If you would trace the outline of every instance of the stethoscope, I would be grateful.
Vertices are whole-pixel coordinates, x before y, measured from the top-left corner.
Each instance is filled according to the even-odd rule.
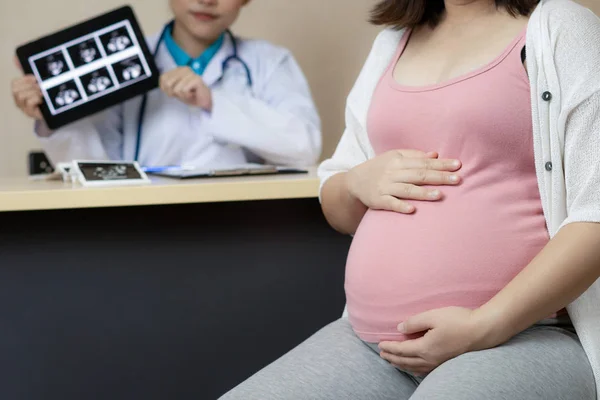
[[[224,32],[231,38],[232,48],[232,54],[223,61],[222,66],[222,75],[217,81],[217,83],[223,80],[225,71],[227,67],[232,61],[236,61],[241,64],[245,71],[247,81],[247,85],[250,89],[253,85],[253,81],[251,72],[246,62],[238,56],[238,48],[236,40],[232,33],[229,29]],[[143,127],[143,123],[146,111],[147,103],[147,94],[144,95],[142,99],[138,116],[138,122],[136,142],[135,155],[134,161],[138,161],[141,144],[141,140]],[[166,32],[174,27],[174,21],[170,21],[163,29],[152,55],[152,57],[156,60],[160,47],[164,39]]]

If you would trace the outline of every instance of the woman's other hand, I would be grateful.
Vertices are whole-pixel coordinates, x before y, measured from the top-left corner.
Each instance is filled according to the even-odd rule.
[[[417,335],[414,339],[398,342],[389,341],[380,343],[381,357],[402,370],[410,372],[418,376],[425,376],[446,361],[468,352],[485,349],[493,346],[484,343],[484,339],[488,333],[489,328],[478,316],[477,311],[458,307],[449,307],[425,312],[410,318],[399,325],[398,330],[405,335]]]

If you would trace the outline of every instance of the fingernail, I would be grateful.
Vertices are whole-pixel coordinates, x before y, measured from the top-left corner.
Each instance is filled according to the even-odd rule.
[[[411,213],[415,211],[415,210],[414,206],[409,206],[411,205],[408,206],[407,205],[405,209],[407,213]]]
[[[455,183],[459,181],[459,177],[456,175],[451,175],[449,178],[450,181]]]
[[[397,327],[397,329],[400,333],[404,333],[405,332],[405,328],[404,323],[400,323]]]
[[[459,160],[455,160],[452,162],[452,166],[455,167],[459,167],[461,164]]]
[[[431,191],[428,193],[428,197],[431,199],[438,199],[441,194],[439,190],[433,190],[435,191]]]

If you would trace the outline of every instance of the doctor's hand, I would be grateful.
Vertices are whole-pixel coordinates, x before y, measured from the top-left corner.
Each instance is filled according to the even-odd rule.
[[[462,166],[460,160],[438,159],[438,154],[434,152],[425,153],[417,150],[393,150],[378,156],[350,170],[347,174],[348,189],[351,195],[359,200],[370,209],[386,210],[406,214],[412,214],[416,207],[404,200],[433,201],[439,201],[443,197],[440,190],[433,188],[425,188],[421,186],[456,185],[460,183],[460,178],[456,173]]]
[[[11,88],[12,94],[15,105],[26,115],[36,120],[42,120],[43,118],[39,108],[42,103],[42,93],[36,79],[32,74],[12,80]]]
[[[211,90],[205,84],[202,78],[189,67],[181,67],[167,72],[160,77],[160,87],[168,96],[176,98],[189,105],[198,107],[208,111],[212,111],[212,97]]]

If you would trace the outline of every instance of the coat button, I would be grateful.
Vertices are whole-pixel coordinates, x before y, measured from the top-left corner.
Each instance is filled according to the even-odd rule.
[[[542,96],[542,99],[545,101],[551,101],[552,97],[552,95],[549,91],[545,91]]]
[[[552,162],[547,162],[545,165],[545,167],[546,171],[550,172],[551,170],[552,172],[553,166]]]

